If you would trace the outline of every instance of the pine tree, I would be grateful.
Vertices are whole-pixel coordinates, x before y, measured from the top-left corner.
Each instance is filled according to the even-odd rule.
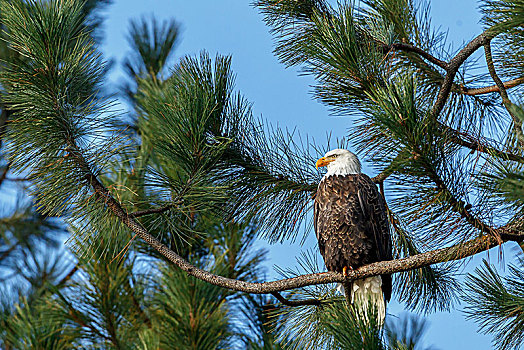
[[[367,321],[337,293],[335,283],[393,272],[396,298],[415,311],[450,310],[459,297],[468,304],[468,315],[503,348],[517,348],[524,338],[522,263],[512,265],[509,276],[501,277],[489,264],[469,275],[463,290],[456,279],[465,258],[508,242],[522,243],[524,137],[522,130],[524,114],[519,98],[524,75],[523,35],[524,5],[520,0],[486,0],[481,7],[485,31],[455,52],[448,47],[445,35],[430,24],[428,3],[414,0],[370,0],[333,5],[323,0],[260,0],[255,3],[276,39],[276,55],[286,66],[296,66],[315,77],[314,97],[340,115],[351,115],[349,146],[368,157],[378,174],[374,179],[386,199],[395,245],[395,260],[365,266],[344,276],[326,272],[313,252],[298,258],[298,268],[281,268],[282,280],[265,282],[265,251],[255,248],[258,237],[273,242],[296,239],[301,227],[309,234],[308,214],[320,175],[313,162],[325,149],[254,118],[248,101],[235,88],[230,56],[173,57],[179,37],[178,22],[144,18],[131,22],[128,40],[132,51],[124,64],[127,76],[119,92],[130,108],[126,118],[115,112],[114,92],[103,89],[107,67],[96,45],[101,38],[99,9],[109,1],[47,0],[1,1],[2,46],[0,139],[2,149],[0,185],[17,175],[32,198],[0,221],[0,269],[17,277],[2,292],[0,344],[7,349],[66,348],[218,349],[239,347],[253,349],[418,349],[425,322],[410,316],[388,321],[384,329],[375,321],[373,309],[367,310]],[[70,260],[63,260],[62,239],[67,236]],[[474,56],[483,49],[485,69],[479,69]],[[56,247],[56,253],[48,254],[43,247]]]

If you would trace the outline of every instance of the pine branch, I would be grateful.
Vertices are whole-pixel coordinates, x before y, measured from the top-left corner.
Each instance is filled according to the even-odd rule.
[[[510,265],[508,276],[500,276],[488,262],[484,259],[484,267],[475,269],[475,274],[468,274],[465,285],[466,289],[463,299],[470,304],[465,307],[466,317],[474,320],[478,323],[480,332],[494,335],[493,343],[497,349],[518,349],[524,339],[524,322],[524,294],[523,271],[524,263],[521,259],[518,265]]]
[[[323,284],[337,282],[341,283],[378,275],[410,270],[437,263],[461,259],[473,255],[497,245],[499,242],[490,235],[486,235],[468,242],[400,259],[371,264],[349,272],[346,278],[341,274],[332,272],[304,275],[298,277],[269,282],[258,283],[246,282],[217,275],[201,269],[191,264],[166,246],[148,232],[143,226],[127,213],[92,172],[81,154],[77,152],[71,152],[72,157],[84,174],[87,181],[93,188],[97,196],[103,200],[113,214],[117,217],[130,229],[149,245],[170,261],[190,275],[214,285],[232,290],[258,294],[278,292],[310,285]],[[516,234],[509,232],[508,227],[497,229],[485,226],[485,230],[500,237],[519,242],[524,239],[524,235]]]
[[[501,245],[502,241],[500,237],[501,232],[485,223],[470,212],[471,205],[465,203],[457,198],[456,197],[436,171],[430,166],[423,162],[426,171],[428,176],[435,184],[438,190],[445,193],[444,197],[451,206],[451,209],[455,212],[459,214],[472,226],[484,233],[493,236]],[[503,233],[507,235],[507,232]]]
[[[491,146],[482,143],[478,140],[471,136],[450,127],[441,123],[438,123],[439,127],[443,129],[443,130],[449,138],[449,140],[457,144],[470,149],[476,151],[493,155],[505,160],[510,160],[519,162],[524,163],[524,157],[517,154],[502,151]]]
[[[388,45],[382,43],[382,52],[386,53],[392,50],[396,50],[413,53],[417,54],[432,63],[446,70],[448,67],[448,62],[441,60],[420,48],[407,43],[396,43]],[[453,87],[456,88],[459,93],[470,96],[474,96],[496,92],[500,92],[500,86],[496,84],[494,85],[476,88],[469,88],[463,85],[460,85],[453,83]],[[524,77],[517,78],[507,81],[502,84],[505,89],[516,87],[524,83]]]
[[[397,155],[397,158],[390,163],[381,173],[372,178],[372,181],[377,184],[381,184],[391,175],[395,172],[396,168],[395,160],[399,157]]]

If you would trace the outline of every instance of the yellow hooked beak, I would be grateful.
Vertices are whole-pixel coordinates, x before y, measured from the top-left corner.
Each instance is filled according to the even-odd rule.
[[[334,159],[333,158],[329,158],[323,157],[319,159],[318,160],[316,163],[316,168],[323,167],[334,161]]]

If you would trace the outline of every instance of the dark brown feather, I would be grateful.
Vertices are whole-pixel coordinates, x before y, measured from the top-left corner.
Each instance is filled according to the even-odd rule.
[[[341,272],[345,266],[354,269],[377,261],[392,260],[392,249],[390,231],[384,199],[371,179],[364,174],[341,175],[326,176],[320,183],[315,197],[314,214],[314,224],[320,252],[329,271]],[[386,300],[390,300],[392,287],[391,275],[382,275],[382,288]]]

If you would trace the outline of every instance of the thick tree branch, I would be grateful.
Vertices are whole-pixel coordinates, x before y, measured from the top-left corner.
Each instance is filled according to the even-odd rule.
[[[451,59],[446,68],[447,73],[443,81],[432,110],[432,115],[435,119],[440,113],[444,107],[453,86],[455,76],[461,66],[465,61],[468,58],[478,49],[495,36],[494,32],[490,29],[488,29],[468,43],[463,49],[459,51],[457,55]]]
[[[192,265],[154,237],[139,223],[125,212],[120,205],[92,173],[87,172],[86,179],[94,190],[98,197],[103,199],[108,208],[131,230],[168,260],[192,276],[214,285],[237,291],[259,294],[272,293],[313,285],[338,282],[340,283],[377,275],[405,271],[447,261],[462,259],[495,246],[497,242],[493,237],[486,235],[471,241],[397,260],[374,263],[349,272],[346,278],[341,273],[331,272],[304,275],[292,278],[268,282],[258,283],[247,282],[216,275]],[[77,154],[76,158],[83,170],[89,169],[82,157]]]

